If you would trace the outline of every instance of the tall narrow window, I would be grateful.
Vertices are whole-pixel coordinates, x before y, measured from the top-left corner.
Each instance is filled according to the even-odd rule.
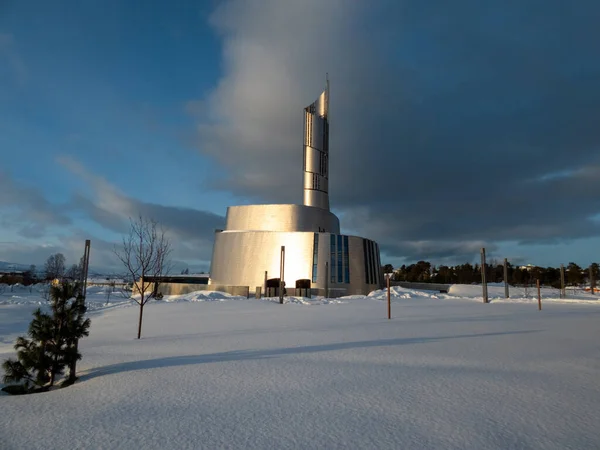
[[[338,283],[343,283],[343,263],[342,250],[343,252],[342,243],[342,235],[338,235],[337,238],[337,265]]]
[[[344,276],[344,280],[345,284],[350,282],[349,271],[349,255],[348,240],[348,236],[344,236],[344,271],[345,269]]]
[[[370,264],[371,274],[370,278],[371,284],[375,284],[375,275],[376,267],[375,269],[374,245],[373,241],[369,241],[369,250]]]
[[[312,280],[313,284],[317,282],[318,270],[318,252],[319,234],[314,232],[313,260]]]
[[[336,242],[335,235],[331,233],[330,238],[330,264],[331,282],[334,283],[336,282],[336,272],[335,268],[336,260],[336,250],[335,246]]]
[[[363,245],[363,256],[365,271],[365,283],[369,285],[369,274],[368,257],[367,246],[367,242],[364,238],[362,241]]]
[[[378,284],[380,283],[381,272],[380,257],[379,247],[377,243],[375,243],[376,257],[376,262],[377,270],[375,283]]]
[[[319,152],[319,172],[322,176],[323,174],[323,153],[321,152]]]

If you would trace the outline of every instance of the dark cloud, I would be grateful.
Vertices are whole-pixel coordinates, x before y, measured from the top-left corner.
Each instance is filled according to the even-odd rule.
[[[106,229],[119,234],[128,234],[130,218],[134,220],[139,216],[155,220],[166,230],[173,247],[173,259],[179,261],[178,266],[183,266],[183,260],[194,267],[208,268],[211,255],[215,229],[224,227],[224,218],[214,213],[187,208],[168,206],[145,202],[128,196],[118,190],[105,179],[89,172],[79,163],[71,158],[60,157],[59,162],[69,170],[85,181],[93,189],[93,197],[89,198],[82,195],[75,195],[70,208],[74,211],[82,212],[89,218]]]
[[[0,173],[0,225],[7,230],[16,230],[17,235],[27,239],[16,242],[8,242],[2,245],[0,259],[13,262],[42,264],[50,254],[62,252],[70,263],[78,261],[83,252],[85,239],[92,239],[91,267],[119,272],[123,269],[114,254],[115,248],[119,249],[120,241],[119,235],[128,234],[129,220],[139,216],[155,220],[165,229],[172,244],[176,269],[189,266],[201,270],[207,270],[210,262],[215,229],[224,227],[224,217],[212,213],[188,208],[174,207],[144,202],[123,194],[103,178],[88,172],[83,166],[73,159],[62,157],[58,161],[70,171],[84,180],[92,189],[92,197],[75,194],[70,202],[62,205],[52,205],[39,190],[24,186],[5,174]],[[99,238],[97,233],[91,235],[77,227],[71,216],[86,220],[104,229],[102,235],[115,236],[114,241]],[[43,242],[51,237],[50,242]]]
[[[11,213],[3,214],[2,221],[3,227],[16,229],[19,235],[26,237],[39,237],[44,235],[48,227],[57,226],[66,226],[71,224],[71,219],[61,211],[61,208],[47,200],[39,190],[16,181],[10,174],[0,171],[0,208]]]
[[[223,38],[224,76],[205,104],[207,113],[198,125],[198,148],[230,169],[230,177],[214,185],[268,201],[298,202],[301,194],[302,107],[311,102],[324,84],[324,71],[331,77],[331,202],[344,217],[341,225],[378,240],[388,254],[405,257],[462,255],[481,245],[504,241],[547,243],[599,235],[598,223],[589,218],[600,212],[599,177],[594,176],[600,165],[600,127],[596,126],[600,110],[600,61],[597,57],[597,44],[600,40],[600,5],[590,0],[567,4],[561,1],[449,2],[441,1],[368,2],[310,1],[296,3],[273,1],[253,2],[229,1],[214,14],[213,24]]]

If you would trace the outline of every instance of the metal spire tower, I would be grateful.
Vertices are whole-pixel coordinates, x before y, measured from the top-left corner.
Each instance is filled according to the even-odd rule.
[[[329,105],[329,81],[327,77],[326,88],[314,102],[305,108],[304,137],[303,189],[304,193],[303,204],[307,206],[311,206],[329,210],[328,182],[329,168],[329,125],[328,121]]]

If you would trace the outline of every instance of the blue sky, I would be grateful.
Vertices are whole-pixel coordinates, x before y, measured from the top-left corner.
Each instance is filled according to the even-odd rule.
[[[384,252],[383,263],[402,264],[425,258],[441,264],[477,260],[480,247],[486,245],[493,257],[553,266],[574,261],[582,265],[598,260],[600,195],[597,117],[600,109],[599,66],[596,55],[598,6],[586,0],[566,9],[562,2],[510,1],[484,5],[473,1],[446,2],[276,1],[142,1],[20,2],[0,2],[0,260],[39,265],[53,252],[62,251],[70,263],[79,259],[85,238],[93,239],[92,264],[99,268],[119,270],[110,250],[127,228],[127,217],[142,213],[154,216],[168,227],[176,243],[175,259],[179,267],[208,270],[214,228],[219,228],[228,205],[254,202],[297,203],[301,198],[301,158],[302,108],[319,94],[327,71],[332,83],[331,201],[345,231],[378,240]]]

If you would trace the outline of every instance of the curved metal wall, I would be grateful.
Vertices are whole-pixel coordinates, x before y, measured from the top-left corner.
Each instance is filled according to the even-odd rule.
[[[340,233],[339,218],[329,211],[318,208],[301,205],[283,204],[273,204],[269,205],[255,205],[231,206],[227,210],[225,231],[247,231],[252,230],[289,232],[294,231],[307,231]]]
[[[381,287],[381,266],[377,246],[374,242],[360,237],[326,233],[318,233],[318,247],[316,257],[314,252],[315,233],[311,232],[230,231],[216,232],[210,275],[210,284],[248,286],[252,293],[257,286],[263,286],[265,270],[270,278],[279,278],[281,246],[285,246],[285,262],[284,279],[287,287],[294,287],[297,279],[313,279],[313,266],[316,261],[316,281],[312,282],[312,288],[329,289],[341,295],[365,295],[372,291]],[[337,265],[338,260],[343,264],[343,270]],[[372,252],[365,252],[364,248],[371,248]],[[348,279],[346,283],[346,266],[348,270]],[[347,262],[343,257],[348,254]],[[336,246],[331,246],[332,240]],[[337,245],[341,241],[342,247]],[[345,252],[341,248],[347,248]]]
[[[304,169],[303,181],[304,197],[303,201],[304,205],[317,207],[329,210],[328,182],[329,166],[329,133],[328,114],[329,86],[313,103],[305,108],[304,131]]]

